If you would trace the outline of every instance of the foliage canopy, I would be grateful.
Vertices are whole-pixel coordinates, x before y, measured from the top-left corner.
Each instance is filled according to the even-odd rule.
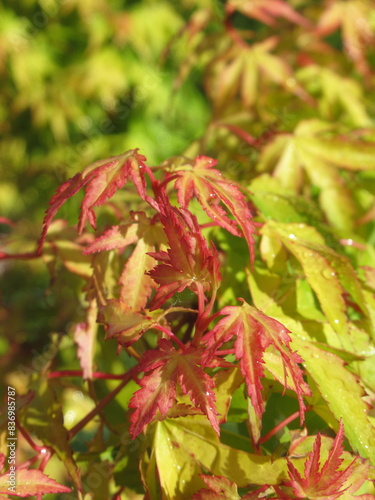
[[[1,105],[3,138],[0,144],[1,162],[11,164],[1,184],[4,234],[1,251],[4,298],[0,311],[5,320],[3,343],[5,385],[17,391],[16,423],[18,436],[16,497],[30,496],[87,500],[167,499],[375,499],[375,366],[375,142],[374,115],[375,9],[370,1],[249,0],[162,2],[69,2],[21,2],[18,10],[5,3],[0,12],[0,41],[5,61],[0,70],[9,77],[1,84],[11,106]],[[0,498],[9,498],[6,417],[1,420]],[[48,206],[38,199],[39,191],[52,193],[52,185],[59,185]],[[35,209],[37,222],[23,223],[29,209]],[[12,182],[26,165],[25,177],[16,188]]]

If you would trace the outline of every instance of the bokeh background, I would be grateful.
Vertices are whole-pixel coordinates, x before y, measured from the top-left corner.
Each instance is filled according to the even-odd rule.
[[[200,88],[200,69],[195,69],[177,90],[174,85],[180,60],[186,55],[183,44],[168,45],[187,21],[199,2],[88,0],[21,0],[16,2],[4,0],[0,7],[0,214],[3,222],[11,221],[18,225],[12,241],[14,252],[32,250],[40,233],[44,212],[51,196],[61,183],[96,160],[120,154],[131,148],[139,148],[151,165],[182,152],[203,134],[209,119],[209,106]],[[0,354],[39,342],[44,345],[47,333],[64,329],[70,313],[71,286],[60,287],[61,297],[48,296],[49,276],[38,263],[12,263],[4,261],[1,265],[2,278],[1,293],[2,336],[0,342]],[[75,222],[77,204],[71,202],[59,214]],[[4,223],[0,225],[3,241],[11,231],[12,226]],[[66,304],[66,313],[55,309],[56,300]]]

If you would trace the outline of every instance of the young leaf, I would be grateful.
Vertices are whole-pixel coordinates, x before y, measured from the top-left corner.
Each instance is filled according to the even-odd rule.
[[[185,288],[189,288],[199,295],[199,286],[205,292],[211,289],[215,294],[221,279],[219,268],[219,262],[216,249],[212,246],[210,250],[202,233],[196,217],[184,208],[173,207],[163,195],[159,201],[160,218],[165,230],[169,245],[168,251],[150,252],[149,255],[162,262],[148,273],[156,283],[160,285],[152,302],[150,310],[158,309],[165,301],[177,292],[182,292]]]
[[[150,350],[145,353],[138,369],[147,373],[139,382],[142,388],[135,393],[128,406],[135,409],[131,416],[132,424],[130,430],[133,439],[137,436],[147,424],[156,418],[164,418],[176,399],[176,387],[178,382],[183,394],[188,395],[195,406],[201,409],[208,418],[215,431],[219,434],[219,427],[215,405],[215,396],[213,392],[214,382],[203,370],[203,366],[208,366],[202,351],[191,347],[182,352],[176,351],[170,341],[166,339],[160,339],[158,350]]]
[[[351,0],[343,2],[340,0],[333,0],[323,12],[316,28],[316,33],[322,36],[326,36],[332,33],[341,27],[344,48],[358,69],[363,74],[369,74],[369,68],[365,53],[366,48],[372,46],[375,37],[373,25],[370,21],[373,10],[372,2],[364,2],[355,0]]]
[[[277,46],[279,39],[276,35],[263,40],[248,45],[244,43],[240,45],[234,43],[218,54],[210,63],[208,67],[208,76],[206,80],[206,91],[211,98],[218,113],[222,115],[225,108],[239,96],[242,104],[247,109],[253,108],[256,102],[260,100],[260,96],[265,90],[267,82],[283,86],[287,91],[291,91],[306,100],[312,99],[294,79],[292,69],[282,57],[270,53]],[[291,86],[287,83],[293,82]]]
[[[118,156],[96,162],[86,168],[82,173],[78,173],[73,177],[60,186],[56,193],[52,198],[43,223],[43,228],[38,247],[38,253],[41,253],[45,238],[49,227],[55,215],[61,206],[71,197],[85,186],[85,195],[81,205],[81,210],[78,229],[81,234],[87,220],[96,229],[96,216],[93,210],[94,207],[99,206],[114,195],[116,191],[124,186],[128,178],[131,178],[137,189],[140,196],[144,199],[146,195],[146,186],[142,170],[146,167],[144,161],[147,159],[135,149]]]
[[[196,416],[165,420],[156,424],[155,429],[154,449],[156,456],[156,463],[164,498],[173,499],[185,499],[192,498],[193,494],[202,487],[202,481],[197,478],[203,467],[214,475],[227,477],[241,488],[246,487],[249,483],[259,485],[275,485],[288,478],[287,469],[287,463],[285,458],[276,458],[269,455],[255,455],[223,444],[215,433],[208,421],[202,416]]]
[[[303,341],[294,336],[293,344],[298,350],[303,358],[306,366],[306,370],[311,376],[336,419],[342,419],[345,426],[346,435],[353,449],[363,457],[369,459],[372,465],[375,465],[375,428],[368,416],[368,406],[364,400],[364,391],[356,376],[345,367],[343,362],[337,355],[321,350],[311,342]],[[315,411],[319,414],[321,410],[317,407]],[[324,412],[321,417],[325,418]]]
[[[193,495],[192,500],[218,500],[222,499],[233,500],[240,500],[240,497],[238,493],[237,486],[234,482],[230,481],[225,477],[221,476],[207,476],[201,474],[200,476],[203,480],[209,489],[202,489]]]
[[[74,339],[78,347],[77,355],[80,361],[80,365],[83,372],[83,379],[87,380],[92,378],[96,344],[96,337],[98,326],[96,321],[98,311],[96,301],[92,300],[90,303],[87,313],[87,318],[86,322],[77,324],[74,329],[73,333]]]
[[[255,231],[252,221],[252,214],[246,201],[245,197],[234,183],[224,179],[221,172],[216,169],[212,168],[216,165],[217,161],[205,156],[199,156],[193,161],[182,158],[178,161],[176,165],[172,165],[170,173],[167,178],[172,179],[177,178],[175,185],[177,191],[179,204],[184,208],[188,208],[190,199],[195,196],[205,211],[213,221],[236,236],[244,236],[247,241],[252,260],[254,257],[254,244],[253,235]],[[225,206],[226,210],[219,204],[220,202]],[[234,220],[230,219],[229,215],[233,216]]]
[[[98,321],[104,324],[106,329],[106,340],[115,337],[120,344],[127,347],[134,343],[144,332],[153,327],[163,315],[160,311],[148,312],[139,312],[130,308],[126,303],[120,300],[110,299],[105,306],[101,307]]]
[[[234,10],[238,10],[248,17],[254,18],[270,26],[275,26],[275,18],[282,17],[292,22],[308,28],[311,26],[311,23],[297,12],[287,3],[282,0],[229,0],[226,5],[226,9],[228,13],[232,13]]]
[[[0,498],[9,498],[8,495],[13,495],[19,497],[28,497],[38,495],[57,493],[67,493],[71,491],[71,489],[58,483],[39,470],[31,469],[27,469],[23,467],[16,467],[15,471],[16,479],[16,484],[13,491],[10,487],[9,480],[10,480],[9,471],[0,475]],[[0,453],[0,471],[4,465],[5,456]],[[1,496],[6,494],[6,497]]]
[[[81,491],[81,484],[80,473],[73,457],[73,451],[69,442],[68,430],[64,427],[63,419],[64,421],[62,406],[58,401],[55,393],[45,377],[42,375],[37,379],[35,379],[32,387],[35,393],[34,398],[27,407],[24,425],[40,439],[47,446],[52,447],[59,459],[63,462],[77,489]]]
[[[290,252],[298,259],[305,273],[307,280],[316,294],[323,310],[333,329],[340,334],[346,333],[348,328],[347,306],[344,300],[344,294],[348,293],[353,301],[357,304],[365,317],[369,317],[368,308],[357,276],[348,258],[339,254],[326,245],[320,233],[315,228],[302,224],[283,224],[270,221],[262,228],[262,233],[276,235]]]
[[[349,493],[355,492],[367,478],[368,466],[363,467],[361,477],[356,477],[353,485],[350,481],[350,476],[354,470],[360,457],[356,457],[344,470],[339,469],[343,461],[342,455],[343,451],[344,427],[341,420],[339,429],[327,459],[321,467],[321,447],[322,443],[321,434],[319,433],[316,438],[313,449],[304,464],[304,476],[303,478],[288,457],[287,457],[290,481],[285,484],[292,487],[295,498],[305,498],[334,500],[341,497],[344,492]]]
[[[289,344],[291,340],[288,330],[280,323],[274,319],[267,316],[241,299],[243,306],[226,306],[219,312],[227,317],[220,320],[214,328],[205,335],[208,345],[217,348],[236,334],[236,339],[234,344],[236,357],[240,360],[240,367],[247,385],[248,393],[251,398],[252,404],[258,417],[261,417],[264,411],[264,404],[261,393],[262,387],[260,379],[264,376],[264,351],[271,345],[281,357],[284,368],[284,387],[293,387],[296,392],[300,407],[301,422],[303,423],[305,407],[302,396],[311,394],[305,381],[301,370],[297,364],[303,361],[298,354],[290,349]],[[287,382],[289,376],[292,383]]]

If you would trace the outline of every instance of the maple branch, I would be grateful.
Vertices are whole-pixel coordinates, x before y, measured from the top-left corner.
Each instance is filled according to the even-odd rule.
[[[33,252],[28,252],[20,254],[10,254],[2,252],[0,252],[0,259],[4,260],[9,259],[29,259],[40,258],[42,254],[40,254],[35,251]]]
[[[66,377],[80,377],[84,374],[82,370],[63,370],[61,371],[55,371],[49,373],[47,378],[51,378],[51,379],[55,378]],[[98,379],[118,380],[122,380],[127,373],[123,374],[109,374],[101,372],[93,372],[93,378]]]
[[[180,348],[184,351],[186,348],[186,347],[182,341],[171,331],[167,328],[162,326],[163,325],[154,325],[153,328],[158,330],[164,333],[169,337],[176,343],[177,343]]]
[[[79,422],[69,431],[69,439],[75,436],[80,430],[86,426],[89,421],[94,417],[101,412],[104,407],[121,391],[134,376],[139,369],[138,365],[136,365],[127,372],[123,378],[122,382],[112,391],[100,401],[96,407],[91,411]]]

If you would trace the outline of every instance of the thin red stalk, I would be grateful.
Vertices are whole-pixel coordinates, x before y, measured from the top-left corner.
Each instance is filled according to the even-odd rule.
[[[43,472],[48,463],[52,456],[52,454],[49,450],[44,456],[39,467],[39,470]]]
[[[186,347],[182,341],[171,331],[167,328],[162,326],[163,325],[154,325],[153,328],[158,330],[164,333],[170,337],[175,343],[177,343],[182,350],[185,350]]]
[[[152,185],[153,185],[157,182],[153,173],[151,169],[146,165],[145,164],[145,169],[151,181]]]
[[[34,456],[22,463],[23,464],[18,465],[18,468],[29,468],[30,465],[32,465],[40,459],[39,454]]]
[[[228,34],[236,44],[243,48],[248,48],[249,46],[248,45],[243,39],[238,32],[233,26],[230,21],[230,16],[226,18],[225,23],[225,27]]]
[[[232,354],[234,354],[235,350],[233,349],[229,349],[225,350],[217,350],[215,353],[216,356]]]
[[[289,424],[291,422],[300,416],[300,411],[297,411],[285,419],[276,426],[264,436],[260,438],[259,443],[260,444],[262,444],[267,441],[272,437],[279,431]]]
[[[47,448],[46,446],[40,446],[35,444],[35,443],[24,428],[22,426],[19,422],[17,418],[16,420],[16,423],[17,429],[25,439],[28,443],[35,451],[39,453]]]
[[[112,391],[103,398],[94,409],[90,412],[79,422],[69,431],[69,440],[90,422],[96,415],[100,413],[103,409],[127,384],[135,375],[138,369],[138,365],[129,370],[125,375],[121,383]]]
[[[205,315],[206,317],[204,306],[205,297],[202,284],[198,282],[196,283],[198,295],[198,317],[196,323],[194,337],[192,343],[194,347],[198,347],[205,328]]]
[[[174,174],[169,177],[168,177],[161,182],[158,186],[158,188],[159,190],[165,186],[173,180],[178,178],[179,177],[178,174]],[[154,194],[157,195],[157,193]]]
[[[51,372],[48,374],[48,378],[73,377],[80,377],[84,374],[82,370],[60,370],[62,371],[57,371]],[[101,372],[94,372],[93,374],[93,378],[100,379],[106,379],[111,380],[109,379],[118,380],[122,380],[126,374],[119,374],[117,375],[113,374],[109,374]]]
[[[21,254],[11,254],[0,252],[0,259],[28,259],[39,258],[42,256],[36,252],[29,252]]]
[[[232,124],[218,123],[217,126],[220,126],[226,128],[241,138],[250,145],[255,146],[257,142],[257,139],[250,134],[244,130]]]

